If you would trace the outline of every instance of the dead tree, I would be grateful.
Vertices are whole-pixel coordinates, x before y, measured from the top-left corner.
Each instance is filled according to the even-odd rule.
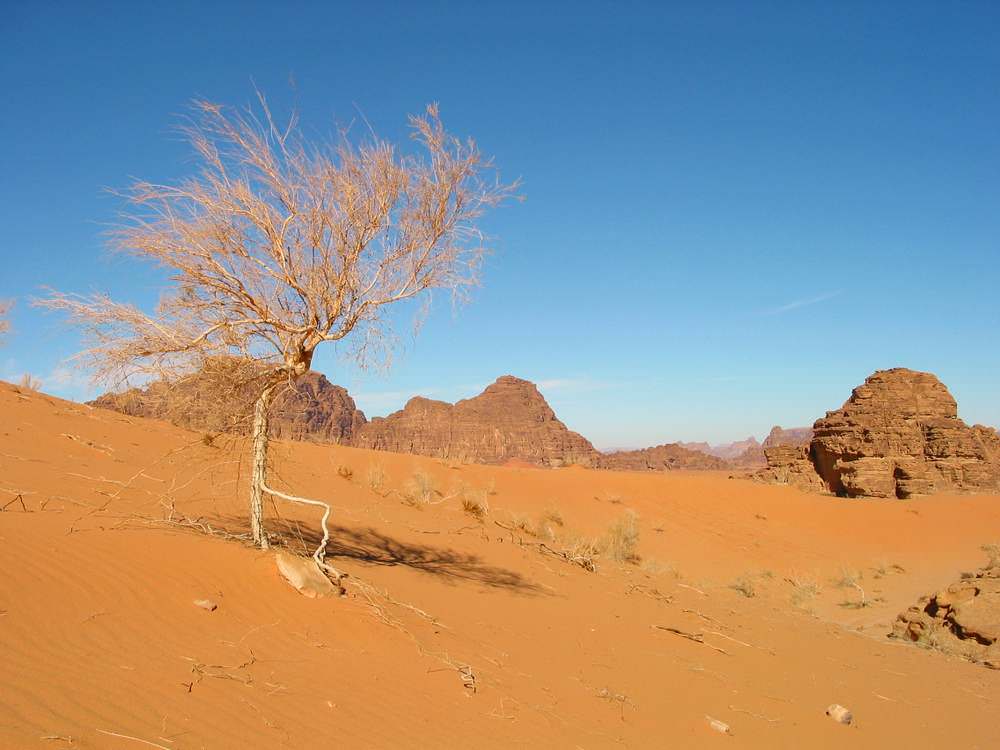
[[[415,147],[404,152],[371,133],[359,139],[344,131],[327,143],[306,143],[294,116],[280,127],[260,94],[258,106],[240,111],[203,101],[195,102],[193,117],[182,129],[200,161],[200,172],[174,186],[138,181],[126,193],[126,222],[111,235],[112,247],[167,269],[171,280],[154,314],[100,294],[82,295],[53,292],[39,304],[65,313],[86,330],[88,347],[81,355],[99,380],[122,384],[135,376],[178,378],[197,371],[207,362],[234,361],[254,393],[249,514],[253,541],[266,550],[262,495],[290,498],[267,487],[269,410],[279,387],[307,373],[318,345],[349,339],[353,356],[363,364],[390,351],[393,337],[386,313],[388,306],[444,290],[460,297],[477,282],[486,242],[477,224],[484,211],[513,195],[516,184],[504,184],[472,140],[461,141],[444,131],[436,105],[409,119]]]

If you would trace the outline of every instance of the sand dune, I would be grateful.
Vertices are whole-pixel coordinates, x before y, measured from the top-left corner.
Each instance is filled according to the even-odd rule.
[[[334,506],[331,563],[350,574],[347,597],[307,600],[278,578],[272,555],[203,531],[244,532],[245,445],[222,438],[206,446],[201,434],[0,386],[0,565],[0,747],[162,748],[711,747],[721,744],[752,748],[998,747],[999,672],[885,638],[896,614],[918,598],[985,562],[980,545],[1000,539],[1000,497],[936,497],[904,501],[848,501],[706,473],[660,474],[448,464],[425,458],[300,443],[276,444],[276,483],[298,494],[325,499]],[[539,541],[558,552],[573,538],[598,537],[631,510],[639,520],[638,565],[599,559],[594,573],[539,548]],[[314,544],[317,518],[311,511],[282,505],[269,510],[268,527],[300,552]],[[407,504],[398,496],[416,472],[426,472],[438,490],[430,503]],[[479,523],[451,495],[462,484],[485,493],[490,512]],[[504,528],[535,524],[546,508],[562,519],[554,540]],[[849,706],[856,725],[842,726],[823,715],[830,703]],[[366,477],[371,466],[382,467],[389,494],[372,491]],[[837,583],[854,576],[872,605],[858,609],[859,590]],[[731,726],[730,738],[710,729],[709,716]],[[211,613],[191,603],[204,597],[219,603]],[[200,532],[175,522],[184,517],[200,525]],[[337,476],[338,465],[354,472],[350,480]]]

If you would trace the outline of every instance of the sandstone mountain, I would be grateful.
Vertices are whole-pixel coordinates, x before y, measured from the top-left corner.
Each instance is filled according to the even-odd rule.
[[[812,427],[802,427],[785,429],[776,425],[772,429],[761,445],[764,449],[780,445],[789,445],[800,446],[809,444],[813,435],[813,431]]]
[[[692,450],[679,443],[673,443],[637,450],[625,451],[603,454],[596,462],[597,468],[608,469],[640,471],[652,470],[656,471],[684,469],[691,470],[719,470],[729,468],[730,464],[722,459],[697,450]]]
[[[994,491],[1000,487],[1000,437],[994,429],[980,426],[968,427],[957,415],[957,404],[947,389],[934,375],[902,368],[876,372],[856,388],[841,409],[829,412],[815,423],[809,447],[780,445],[764,449],[769,465],[759,476],[765,480],[797,484],[813,490],[820,486],[833,493],[850,497],[905,497],[942,491],[959,492]]]
[[[681,448],[721,459],[731,467],[740,468],[753,468],[765,466],[766,462],[761,444],[752,436],[744,440],[713,446],[706,442],[682,442],[674,444]],[[719,468],[714,465],[709,468]],[[687,463],[696,463],[689,460]]]
[[[569,464],[591,465],[599,455],[590,442],[578,434],[569,430],[556,416],[534,384],[529,381],[507,375],[499,378],[478,396],[452,404],[420,397],[412,398],[402,409],[384,418],[374,418],[355,435],[354,445],[358,447],[487,463],[500,463],[514,459],[550,466]]]
[[[452,404],[419,397],[412,398],[402,410],[389,416],[368,421],[345,389],[332,384],[321,374],[311,371],[278,394],[272,407],[271,432],[272,437],[346,444],[386,451],[412,453],[484,463],[501,463],[514,458],[541,465],[592,464],[599,454],[586,439],[564,427],[532,382],[509,376],[501,377],[480,395]],[[252,407],[252,388],[220,385],[228,376],[228,371],[199,373],[171,383],[156,382],[144,389],[134,389],[118,394],[104,394],[90,405],[116,410],[130,415],[166,419],[189,429],[246,434]]]
[[[753,454],[760,449],[760,444],[755,437],[751,436],[743,440],[713,446],[706,442],[680,442],[676,444],[685,449],[702,453],[729,461]]]
[[[108,393],[89,403],[93,406],[115,410],[133,416],[164,419],[187,428],[214,433],[228,432],[248,435],[253,403],[252,391],[248,387],[230,384],[239,380],[231,377],[229,387],[220,387],[219,380],[229,374],[203,371],[174,382],[157,381],[144,389],[131,389],[122,393]],[[270,435],[276,438],[350,444],[356,432],[368,421],[345,389],[332,383],[321,373],[309,372],[292,385],[284,387],[277,394],[271,412]]]

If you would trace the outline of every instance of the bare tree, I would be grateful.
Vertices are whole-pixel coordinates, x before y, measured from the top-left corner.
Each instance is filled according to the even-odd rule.
[[[112,235],[112,247],[169,269],[171,282],[154,315],[106,296],[53,293],[39,304],[67,313],[88,334],[88,348],[81,354],[100,380],[124,383],[134,376],[180,377],[195,372],[206,362],[233,362],[226,379],[251,383],[255,392],[249,513],[253,541],[266,550],[269,541],[263,526],[263,494],[293,499],[267,486],[268,414],[277,389],[308,372],[317,346],[350,338],[350,353],[362,364],[392,349],[388,306],[443,290],[460,296],[476,283],[486,247],[477,223],[485,210],[512,196],[517,185],[501,183],[491,161],[483,158],[473,140],[461,141],[445,132],[434,104],[421,116],[409,117],[416,153],[404,153],[372,133],[358,140],[345,130],[329,143],[306,143],[294,115],[284,127],[279,126],[261,95],[258,107],[240,111],[203,101],[195,102],[195,116],[181,129],[193,146],[201,167],[197,175],[172,186],[138,181],[126,193],[126,224]],[[323,545],[315,557],[322,567]]]

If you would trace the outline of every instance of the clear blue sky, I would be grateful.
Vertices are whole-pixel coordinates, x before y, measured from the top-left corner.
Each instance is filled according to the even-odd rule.
[[[363,112],[383,137],[403,138],[406,114],[438,100],[448,129],[475,137],[509,177],[523,176],[525,201],[490,216],[487,229],[498,238],[481,291],[460,311],[439,299],[419,338],[407,340],[389,374],[360,373],[330,350],[317,355],[316,367],[349,388],[369,415],[386,414],[415,393],[451,400],[472,395],[501,373],[536,379],[563,421],[601,446],[636,446],[679,439],[718,442],[766,433],[772,424],[804,425],[841,403],[872,370],[901,365],[934,372],[952,389],[966,421],[1000,424],[1000,4],[908,2],[475,3],[119,3],[7,3],[0,12],[2,267],[0,297],[18,297],[13,334],[0,352],[0,378],[11,380],[27,370],[45,379],[45,390],[75,399],[89,395],[85,381],[60,363],[78,348],[74,334],[24,301],[44,284],[68,291],[105,290],[122,299],[153,305],[161,275],[105,254],[99,234],[120,206],[102,190],[126,185],[132,176],[167,182],[193,169],[188,150],[170,133],[192,96],[246,105],[255,80],[280,111],[297,101],[308,132],[323,133]]]

